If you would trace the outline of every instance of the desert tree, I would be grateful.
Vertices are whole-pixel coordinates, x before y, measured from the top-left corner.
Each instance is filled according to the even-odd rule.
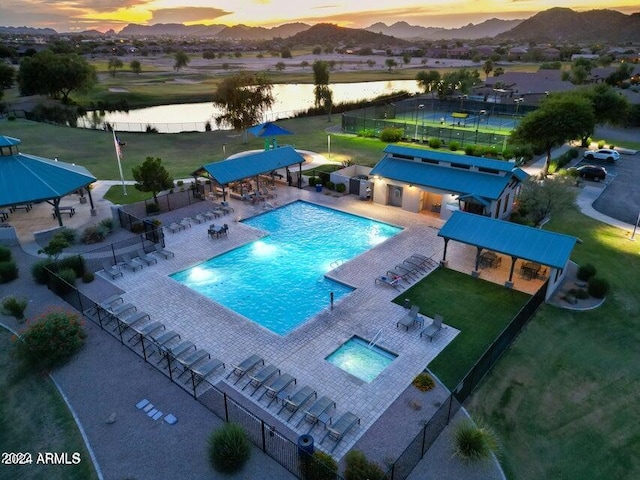
[[[123,68],[123,62],[117,57],[113,57],[109,59],[108,64],[108,69],[111,73],[112,77],[115,77],[117,70]]]
[[[151,192],[155,203],[158,204],[157,195],[161,191],[173,188],[173,179],[163,165],[161,158],[147,157],[145,161],[141,164],[132,168],[132,174],[137,183],[133,186],[138,190],[144,192]]]
[[[314,92],[315,106],[318,108],[323,108],[327,114],[327,121],[331,120],[332,101],[333,101],[332,91],[329,86],[330,70],[330,64],[325,61],[315,61],[312,66],[314,77]]]
[[[141,63],[139,60],[132,60],[130,63],[130,68],[132,72],[138,75],[142,72],[142,68]]]
[[[174,57],[174,67],[173,67],[177,72],[188,65],[190,63],[190,59],[189,57],[184,51],[180,50],[180,51],[175,52]]]

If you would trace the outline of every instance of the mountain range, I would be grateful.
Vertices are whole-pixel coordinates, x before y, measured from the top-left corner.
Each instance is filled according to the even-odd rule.
[[[412,25],[406,22],[397,22],[389,26],[381,21],[363,29],[353,29],[331,26],[331,40],[346,43],[361,41],[371,45],[385,41],[398,45],[404,40],[418,41],[422,40],[431,41],[437,40],[494,38],[499,41],[550,43],[594,43],[598,42],[619,43],[640,41],[640,12],[628,15],[612,10],[596,10],[577,12],[567,8],[556,7],[540,12],[526,20],[503,20],[494,18],[475,25],[471,23],[463,27],[450,29]],[[289,23],[271,28],[246,26],[162,24],[147,25],[129,24],[119,32],[119,36],[176,36],[192,38],[205,38],[260,40],[287,39],[289,43],[300,40],[321,45],[327,42],[328,38],[322,38],[323,24],[312,26],[302,23]],[[50,28],[14,27],[0,27],[0,33],[40,35],[54,35],[59,33]],[[94,30],[80,33],[82,35],[101,35]],[[307,36],[296,37],[304,32],[309,32]],[[371,37],[366,34],[383,35],[380,37]],[[339,36],[334,29],[341,29]],[[113,35],[112,31],[103,35]]]

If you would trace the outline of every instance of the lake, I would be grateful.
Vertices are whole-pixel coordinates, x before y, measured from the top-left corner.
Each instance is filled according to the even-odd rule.
[[[205,131],[207,122],[216,130],[215,116],[221,112],[210,102],[189,104],[167,105],[131,110],[127,112],[105,112],[103,116],[96,112],[90,112],[85,116],[78,119],[78,128],[102,128],[103,123],[109,123],[118,131],[144,132],[148,125],[155,128],[161,133],[176,133],[184,131]],[[371,100],[379,96],[405,90],[410,93],[422,92],[415,80],[364,82],[331,84],[334,104],[364,100]],[[273,86],[274,104],[263,120],[268,121],[293,117],[296,112],[304,111],[314,106],[314,84],[277,84]]]

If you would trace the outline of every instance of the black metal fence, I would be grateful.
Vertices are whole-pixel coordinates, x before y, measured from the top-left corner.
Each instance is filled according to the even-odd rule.
[[[189,185],[177,191],[170,192],[157,196],[158,202],[156,205],[153,199],[149,199],[142,201],[126,205],[122,209],[133,216],[139,218],[143,218],[149,215],[168,212],[203,202],[205,198],[204,192],[206,187],[211,191],[211,184],[199,183],[196,189]]]

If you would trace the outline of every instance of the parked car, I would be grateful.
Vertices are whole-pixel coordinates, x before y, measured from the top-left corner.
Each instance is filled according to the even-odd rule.
[[[617,151],[610,149],[599,149],[594,151],[588,150],[584,151],[584,158],[590,160],[601,160],[606,161],[610,163],[616,162],[620,159],[620,155]]]
[[[592,165],[582,165],[576,169],[580,178],[584,178],[592,180],[598,182],[606,178],[607,172],[605,168],[600,166]]]

